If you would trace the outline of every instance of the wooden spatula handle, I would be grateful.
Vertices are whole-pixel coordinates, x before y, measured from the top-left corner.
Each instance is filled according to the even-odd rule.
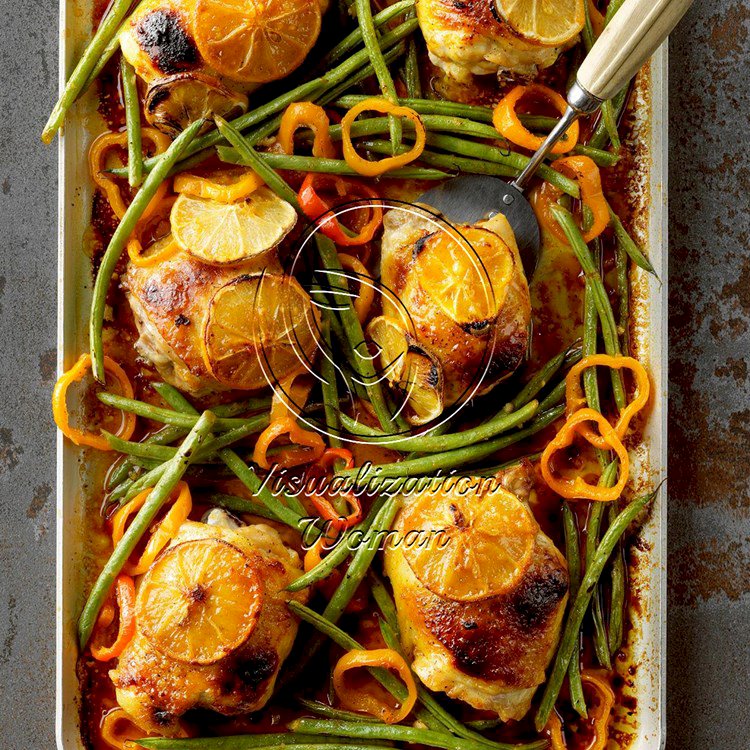
[[[606,27],[579,68],[577,81],[587,92],[601,100],[609,99],[622,89],[665,39],[690,7],[692,0],[626,0]]]

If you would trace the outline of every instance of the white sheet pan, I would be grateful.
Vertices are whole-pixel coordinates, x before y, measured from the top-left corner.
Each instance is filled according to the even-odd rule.
[[[638,235],[657,271],[660,282],[638,271],[634,277],[639,357],[648,364],[653,378],[655,397],[640,456],[641,475],[637,480],[645,486],[654,486],[665,474],[667,461],[667,56],[665,44],[651,62],[650,80],[640,87],[638,138],[640,144],[637,180],[642,211]],[[665,681],[666,491],[662,491],[631,557],[631,585],[640,606],[634,608],[627,663],[622,669],[627,683],[624,691],[636,701],[634,714],[618,716],[615,726],[622,735],[622,746],[640,750],[656,750],[665,744]],[[80,693],[76,672],[76,622],[85,594],[84,565],[87,554],[84,514],[96,511],[96,489],[100,471],[95,470],[92,453],[85,453],[57,435],[57,677],[56,726],[58,750],[82,750],[79,726]],[[69,368],[80,353],[88,350],[87,325],[92,282],[90,257],[87,246],[93,190],[88,173],[86,155],[91,140],[105,127],[97,112],[95,95],[90,92],[79,101],[67,120],[63,137],[59,140],[58,373]],[[91,3],[78,0],[62,0],[60,18],[60,90],[91,34]]]

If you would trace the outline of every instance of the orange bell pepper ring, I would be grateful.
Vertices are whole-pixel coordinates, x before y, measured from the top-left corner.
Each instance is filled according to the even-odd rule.
[[[176,199],[175,195],[163,199],[154,209],[150,216],[138,222],[132,235],[127,244],[127,250],[130,261],[138,268],[152,267],[176,255],[181,249],[175,240],[168,241],[159,251],[143,256],[142,235],[153,221],[169,222],[169,214]]]
[[[342,120],[341,127],[343,154],[348,165],[358,173],[364,176],[375,177],[406,165],[418,159],[426,146],[426,132],[425,127],[418,113],[407,107],[396,105],[386,99],[378,97],[373,97],[359,102],[347,112]],[[366,111],[374,111],[384,114],[407,118],[414,124],[415,132],[415,143],[411,149],[401,154],[376,161],[370,161],[363,158],[358,154],[352,142],[351,128],[358,115]]]
[[[359,246],[371,241],[382,222],[383,212],[380,196],[374,189],[357,181],[338,176],[318,173],[309,173],[303,182],[298,195],[300,205],[307,218],[317,223],[322,233],[337,244],[346,247]],[[338,196],[345,201],[366,201],[368,205],[363,205],[361,210],[369,211],[368,220],[357,233],[347,233],[333,212],[332,206],[317,192],[321,189],[333,189]]]
[[[609,684],[596,673],[591,670],[582,670],[581,675],[582,682],[595,690],[598,696],[599,702],[595,709],[594,727],[595,735],[593,742],[588,746],[587,750],[605,750],[608,743],[608,734],[607,729],[615,699],[614,693]]]
[[[133,578],[128,575],[120,574],[116,580],[116,595],[119,611],[118,635],[112,645],[105,647],[91,646],[91,652],[93,657],[99,661],[108,661],[119,656],[123,651],[132,638],[135,632],[135,588]]]
[[[278,133],[277,140],[283,152],[290,155],[294,153],[294,135],[297,129],[304,127],[308,127],[313,130],[314,136],[312,151],[314,156],[325,158],[336,158],[336,152],[330,136],[330,122],[328,116],[323,108],[310,102],[296,102],[288,106],[282,116]]]
[[[603,366],[615,369],[630,369],[634,374],[636,385],[636,391],[633,400],[623,409],[618,418],[614,429],[621,442],[625,438],[632,418],[645,406],[648,401],[650,393],[650,382],[648,374],[642,364],[632,357],[618,356],[612,356],[604,354],[594,354],[586,357],[578,362],[570,369],[565,378],[566,388],[566,416],[569,417],[587,403],[581,381],[581,374],[590,367]],[[583,425],[579,431],[589,442],[599,448],[606,450],[607,446],[606,442],[600,435],[596,435],[587,425]]]
[[[590,210],[593,219],[591,226],[583,231],[584,242],[590,242],[601,234],[609,224],[610,220],[609,208],[603,192],[599,168],[588,156],[575,155],[556,160],[551,164],[552,168],[574,179],[579,185],[582,204]],[[547,182],[543,182],[541,186],[535,190],[532,196],[532,206],[541,225],[548,230],[563,244],[568,245],[568,240],[556,219],[551,209],[553,203],[558,203],[563,191]]]
[[[92,179],[97,186],[101,188],[110,205],[115,216],[121,220],[124,216],[127,208],[120,189],[113,176],[107,173],[104,164],[106,156],[110,149],[118,147],[123,149],[127,148],[128,136],[126,131],[120,132],[106,132],[96,138],[90,147],[88,160]],[[155,154],[161,154],[165,152],[171,143],[171,139],[165,134],[153,128],[142,128],[142,137],[153,145]],[[142,218],[148,217],[155,209],[166,194],[168,180],[160,185],[151,201],[143,213]]]
[[[274,458],[274,462],[286,469],[315,461],[325,452],[325,444],[321,436],[316,432],[303,429],[291,416],[273,420],[258,438],[253,453],[253,462],[264,469],[270,469],[270,463],[266,453],[271,445],[279,436],[286,435],[294,443],[312,450],[306,450],[293,447],[283,448]]]
[[[333,687],[341,703],[350,710],[359,711],[378,717],[388,724],[398,723],[407,717],[417,702],[417,690],[415,681],[409,666],[400,654],[389,648],[368,650],[355,649],[348,652],[338,661],[333,671]],[[396,710],[362,688],[352,691],[346,680],[346,672],[353,669],[372,667],[384,668],[396,672],[407,688],[407,697]]]
[[[545,99],[551,104],[563,115],[567,109],[567,102],[562,96],[550,88],[541,84],[517,85],[498,103],[493,112],[493,124],[500,134],[513,144],[532,151],[536,151],[546,139],[530,132],[522,123],[517,112],[519,101],[526,96],[534,96]],[[553,147],[551,154],[561,154],[569,152],[576,146],[579,136],[579,124],[576,120],[567,130],[564,137]]]
[[[623,492],[628,479],[630,465],[628,453],[621,441],[616,431],[602,414],[590,408],[583,408],[574,412],[544,450],[540,462],[542,476],[549,487],[560,496],[569,499],[587,499],[602,502],[611,502],[617,500]],[[618,482],[611,487],[597,486],[589,484],[580,475],[573,478],[560,477],[553,472],[550,465],[551,460],[555,453],[571,445],[576,435],[580,433],[581,425],[587,422],[595,422],[599,429],[603,446],[614,451],[620,461]]]
[[[92,365],[90,354],[83,354],[73,366],[59,378],[53,390],[52,405],[54,421],[63,434],[77,445],[86,445],[102,451],[108,451],[112,450],[106,437],[74,428],[70,425],[66,399],[68,389],[71,384],[81,381]],[[121,367],[110,357],[104,356],[104,362],[105,372],[113,376],[120,386],[122,395],[132,399],[134,395],[133,388],[127,375]],[[122,422],[116,434],[117,437],[127,440],[132,436],[136,425],[136,415],[129,413],[123,412]]]
[[[192,499],[188,485],[182,481],[175,487],[176,496],[171,507],[160,523],[153,532],[142,555],[135,564],[127,560],[123,567],[124,571],[133,576],[141,575],[147,571],[159,553],[177,533],[180,527],[187,519],[192,509]],[[148,488],[137,495],[129,502],[117,511],[112,520],[112,540],[115,548],[123,536],[128,519],[142,507],[153,488]]]

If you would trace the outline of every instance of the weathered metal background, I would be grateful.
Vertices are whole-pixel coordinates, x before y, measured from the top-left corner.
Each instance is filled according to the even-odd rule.
[[[672,750],[732,750],[748,747],[750,716],[747,686],[750,673],[750,183],[750,0],[698,0],[670,43],[670,285],[670,555],[667,746]],[[54,436],[48,397],[54,380],[56,308],[56,148],[43,148],[37,139],[57,89],[56,6],[49,3],[0,1],[0,267],[0,571],[0,747],[4,750],[51,750],[54,746]]]

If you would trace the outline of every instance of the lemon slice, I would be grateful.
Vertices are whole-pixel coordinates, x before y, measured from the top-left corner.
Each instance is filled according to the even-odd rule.
[[[439,416],[444,407],[444,389],[442,369],[436,358],[416,342],[414,338],[400,326],[398,321],[388,316],[379,316],[370,322],[366,333],[379,347],[380,371],[404,396],[408,409],[405,416],[412,425],[426,424]]]
[[[172,208],[170,219],[174,238],[183,249],[195,257],[209,264],[224,264],[235,263],[255,257],[278,245],[294,226],[297,218],[294,208],[266,187],[260,187],[249,195],[246,200],[235,203],[222,203],[182,193]]]
[[[193,27],[198,48],[205,61],[221,74],[231,79],[244,82],[263,83],[283,78],[299,66],[317,40],[321,25],[321,12],[318,0],[197,0],[193,18]]]
[[[482,486],[486,480],[474,479],[470,490],[455,484],[452,489],[427,493],[405,507],[400,524],[404,535],[403,554],[416,577],[434,594],[450,600],[473,601],[501,594],[509,590],[518,582],[530,563],[537,527],[536,523],[525,505],[504,488]],[[414,529],[422,531],[421,539],[430,539],[430,544],[406,544],[406,534]]]
[[[211,300],[204,325],[202,340],[202,353],[207,368],[218,381],[232,388],[253,390],[301,371],[312,358],[318,345],[317,332],[319,328],[318,314],[306,292],[293,277],[280,274],[261,273],[241,276],[218,289]]]
[[[256,626],[262,604],[262,584],[251,559],[237,548],[220,539],[199,539],[172,546],[154,562],[141,583],[136,602],[136,619],[139,630],[155,648],[177,661],[196,664],[211,664],[230,654],[246,641]]]
[[[513,0],[495,0],[500,15],[515,31],[525,38],[546,46],[560,46],[574,39],[583,29],[585,22],[584,0]]]
[[[190,124],[200,119],[208,120],[200,132],[210,129],[213,115],[218,115],[231,120],[247,111],[248,97],[240,92],[230,90],[214,78],[191,72],[173,75],[153,82],[149,87],[144,104],[144,110],[147,121],[159,130],[171,136],[175,137]]]
[[[505,300],[514,268],[514,260],[512,251],[497,234],[487,229],[475,227],[461,229],[464,240],[446,232],[436,233],[423,242],[418,252],[416,266],[420,286],[451,319],[460,325],[479,329],[497,316]]]
[[[184,193],[190,196],[206,199],[222,203],[234,203],[241,200],[247,200],[264,182],[254,171],[243,168],[228,168],[213,171],[205,175],[198,175],[187,173],[178,174],[174,179],[173,186],[174,192],[179,194]]]

